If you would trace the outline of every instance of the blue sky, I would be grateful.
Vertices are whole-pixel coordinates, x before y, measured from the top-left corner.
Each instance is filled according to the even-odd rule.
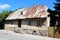
[[[0,11],[5,10],[14,10],[20,8],[24,8],[32,6],[34,4],[38,5],[43,4],[47,6],[49,8],[53,10],[54,10],[53,6],[55,5],[52,3],[56,1],[54,0],[0,0]]]

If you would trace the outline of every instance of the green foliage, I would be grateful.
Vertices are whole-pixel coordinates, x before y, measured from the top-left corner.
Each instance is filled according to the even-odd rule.
[[[48,36],[53,37],[60,38],[60,0],[56,0],[55,4],[54,2],[55,7],[54,5],[55,10],[53,10],[53,11],[49,9],[48,12],[52,13],[50,15],[50,26],[51,26],[53,27],[49,27],[48,30]],[[57,26],[56,24],[57,21]],[[58,16],[57,17],[57,15],[58,15]],[[54,20],[53,21],[53,19],[54,19]],[[58,27],[55,27],[56,26]]]
[[[50,15],[50,26],[54,26],[52,27],[59,26],[60,28],[60,0],[56,0],[55,4],[54,2],[55,7],[54,5],[55,10],[48,9],[48,12],[50,13],[49,17]],[[56,26],[56,21],[58,24]],[[54,19],[54,20],[53,21],[53,19]]]
[[[13,12],[11,11],[4,11],[0,13],[0,28],[4,28],[5,18],[11,13]]]

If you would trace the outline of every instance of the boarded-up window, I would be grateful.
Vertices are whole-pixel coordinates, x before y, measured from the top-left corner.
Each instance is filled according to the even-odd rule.
[[[9,21],[5,21],[6,24],[10,24],[10,22]]]
[[[46,19],[44,18],[40,18],[42,19],[38,19],[37,22],[37,26],[42,27],[40,26],[45,26],[46,25],[46,21],[45,23]]]
[[[12,20],[11,24],[14,24]]]
[[[28,20],[28,25],[32,26],[31,25],[31,20]]]
[[[42,26],[46,26],[47,23],[46,18],[42,18],[44,19],[41,19],[41,24]]]
[[[6,21],[6,24],[14,24],[14,21]]]
[[[41,26],[41,24],[40,20],[37,20],[37,26]]]

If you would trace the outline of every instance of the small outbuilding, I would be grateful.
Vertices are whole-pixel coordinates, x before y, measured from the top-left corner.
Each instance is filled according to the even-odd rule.
[[[48,15],[50,13],[47,12],[48,8],[44,5],[34,5],[34,6],[27,8],[23,8],[16,11],[12,13],[6,18],[5,29],[8,30],[22,33],[34,34],[47,36],[48,30],[50,20],[50,16],[49,18]]]

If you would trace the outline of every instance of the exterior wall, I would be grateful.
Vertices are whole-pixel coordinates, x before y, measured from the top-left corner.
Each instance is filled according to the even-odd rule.
[[[18,20],[15,20],[7,21],[5,25],[5,30],[13,31],[19,33],[24,33],[37,35],[46,36],[48,35],[48,27],[46,27],[50,24],[47,25],[47,21],[49,23],[48,19],[50,18],[42,18],[40,19],[23,19],[21,22],[21,28],[18,27]],[[28,25],[28,21],[31,20],[31,25]],[[40,20],[40,25],[37,25],[37,20],[39,22]]]
[[[48,31],[47,22],[47,18],[43,18],[45,19],[28,19],[22,20],[21,24],[21,28],[17,28],[15,32],[22,33],[23,33],[26,34],[24,33],[36,35],[47,36],[48,35]],[[40,22],[43,24],[40,26],[37,25],[37,20],[42,20]],[[28,20],[31,20],[31,25],[28,25]],[[43,25],[44,24],[46,25]],[[18,29],[18,30],[17,31],[17,29]]]
[[[24,29],[41,29],[42,30],[43,29],[44,30],[44,29],[47,29],[47,18],[43,18],[43,19],[25,19],[25,20],[22,20],[22,25],[21,26],[22,28],[24,28]],[[31,25],[28,25],[28,20],[31,20]],[[40,20],[40,26],[37,25],[37,21]],[[41,28],[43,28],[41,29]]]
[[[11,21],[6,21],[5,26],[5,30],[15,31],[14,30],[14,28],[18,27],[18,21],[16,20],[9,20]]]

